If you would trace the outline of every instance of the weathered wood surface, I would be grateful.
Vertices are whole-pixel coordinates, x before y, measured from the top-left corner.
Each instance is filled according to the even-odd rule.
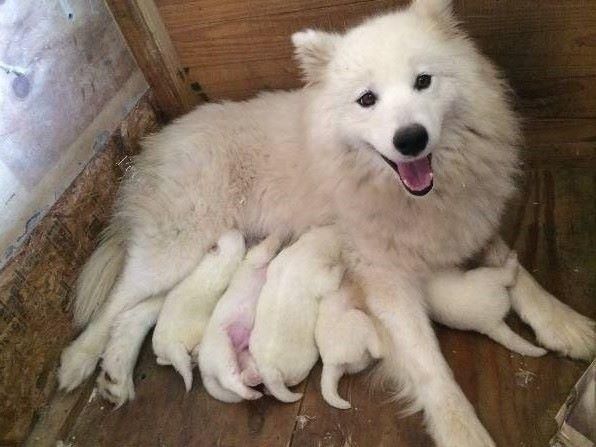
[[[153,0],[106,0],[127,42],[152,89],[157,103],[160,109],[169,118],[173,118],[187,112],[201,100],[200,96],[192,90],[187,78],[187,74],[180,64],[178,56]]]
[[[0,273],[0,445],[20,445],[29,432],[32,421],[37,418],[56,387],[55,371],[61,350],[74,334],[69,306],[75,281],[82,265],[95,246],[99,232],[106,226],[119,181],[128,165],[129,157],[138,151],[138,140],[141,135],[156,129],[157,119],[152,105],[146,97],[134,109],[107,144],[86,167],[34,230],[19,252]],[[69,417],[65,414],[56,418]]]
[[[408,3],[404,0],[290,0],[282,2],[270,0],[156,0],[157,4],[183,65],[188,68],[191,81],[199,84],[210,99],[245,98],[265,88],[292,88],[300,85],[298,72],[291,58],[292,52],[289,36],[293,32],[306,27],[319,27],[330,30],[343,29],[358,22],[365,16]],[[594,34],[596,27],[596,9],[590,0],[546,0],[539,3],[526,0],[485,0],[473,1],[455,0],[456,10],[465,27],[477,41],[482,49],[502,67],[518,94],[526,114],[534,118],[596,118],[596,99],[592,87],[596,80],[596,48]]]
[[[344,379],[340,389],[342,394],[351,398],[354,410],[341,411],[328,407],[320,396],[320,368],[316,367],[305,385],[305,396],[299,404],[284,405],[267,398],[257,402],[232,405],[218,403],[207,396],[196,373],[194,389],[186,396],[180,377],[170,368],[156,366],[150,347],[147,343],[136,371],[137,399],[116,411],[111,411],[108,404],[98,399],[87,403],[70,430],[62,430],[63,441],[79,446],[144,445],[251,446],[393,446],[410,447],[431,446],[432,442],[422,429],[422,419],[419,414],[405,419],[399,418],[400,404],[381,403],[387,396],[380,392],[370,393],[366,374]],[[528,173],[523,193],[509,215],[503,231],[519,251],[522,262],[546,287],[576,309],[594,318],[596,313],[593,297],[596,291],[596,259],[592,253],[596,244],[595,163],[578,168],[536,168]],[[460,384],[499,446],[544,447],[555,431],[554,415],[587,365],[550,354],[540,359],[524,358],[508,351],[481,335],[437,327],[442,349]],[[515,329],[532,341],[532,332],[515,317],[510,322]]]

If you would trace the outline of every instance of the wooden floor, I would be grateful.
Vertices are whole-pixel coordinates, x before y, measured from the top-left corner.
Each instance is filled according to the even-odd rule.
[[[93,393],[93,383],[69,397],[59,394],[31,437],[28,445],[54,445],[57,438],[72,446],[390,446],[431,446],[432,442],[423,432],[421,415],[399,418],[400,403],[382,403],[388,396],[380,392],[370,393],[366,374],[344,379],[341,385],[341,394],[349,397],[353,405],[353,410],[339,411],[325,405],[320,395],[320,366],[316,367],[307,381],[299,387],[306,393],[302,401],[292,405],[278,403],[267,397],[251,403],[224,404],[211,399],[204,390],[196,373],[193,390],[186,395],[181,378],[170,368],[156,365],[150,346],[145,345],[135,375],[137,398],[116,411]],[[579,311],[595,318],[596,258],[593,251],[596,246],[596,171],[592,162],[556,169],[548,164],[531,168],[526,181],[526,192],[510,214],[504,229],[519,251],[522,262],[545,286]],[[458,382],[499,446],[544,447],[555,431],[554,415],[563,403],[569,391],[587,365],[550,354],[540,359],[527,359],[511,353],[481,335],[437,327],[441,345]],[[530,330],[513,317],[510,322],[523,336],[533,339]]]

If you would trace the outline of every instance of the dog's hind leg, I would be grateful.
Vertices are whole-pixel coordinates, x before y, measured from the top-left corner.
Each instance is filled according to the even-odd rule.
[[[227,403],[236,403],[240,402],[244,399],[236,394],[230,391],[223,388],[219,383],[215,377],[206,375],[202,377],[202,382],[209,395],[218,400]]]
[[[282,374],[275,368],[271,367],[267,367],[263,369],[259,368],[263,382],[267,389],[275,398],[282,402],[289,403],[295,402],[302,398],[303,394],[290,391],[286,386]]]
[[[196,251],[184,256],[189,251],[180,249],[181,256],[175,256],[168,250],[158,251],[158,249],[129,251],[128,256],[122,274],[114,286],[110,296],[80,336],[63,351],[58,376],[60,388],[69,392],[80,384],[95,370],[98,361],[108,343],[112,324],[119,314],[147,298],[169,289],[189,273],[194,266],[198,263],[204,252],[204,247],[197,247]]]
[[[525,356],[537,357],[545,355],[547,352],[545,349],[535,346],[510,329],[503,320],[500,324],[488,331],[486,331],[486,335],[498,343],[510,350]]]
[[[397,397],[406,397],[412,400],[412,411],[424,409],[427,428],[437,444],[443,447],[492,447],[496,445],[478,419],[473,408],[455,381],[447,363],[441,353],[439,345],[425,310],[422,285],[392,269],[377,268],[363,264],[356,266],[360,283],[364,286],[369,311],[380,321],[387,333],[387,345],[384,353],[385,358],[379,370],[403,388]]]
[[[347,409],[351,408],[351,404],[339,396],[338,389],[339,381],[343,375],[344,371],[343,367],[341,365],[333,364],[324,364],[321,375],[321,390],[323,397],[328,404],[339,409]]]
[[[513,308],[523,321],[532,327],[540,344],[549,349],[570,357],[591,361],[596,354],[596,322],[580,314],[565,304],[561,302],[541,287],[528,271],[520,267],[515,285],[511,288],[510,293]],[[490,265],[503,265],[511,250],[501,238],[497,238],[485,251],[485,260]]]
[[[118,407],[134,397],[133,371],[141,346],[146,335],[155,324],[165,297],[160,295],[143,302],[121,314],[116,320],[112,329],[109,343],[102,357],[101,370],[97,380],[98,389],[101,395]]]

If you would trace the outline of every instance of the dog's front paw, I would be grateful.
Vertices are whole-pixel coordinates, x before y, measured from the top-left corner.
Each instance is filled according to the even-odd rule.
[[[569,357],[583,360],[590,361],[596,356],[596,322],[578,313],[563,303],[553,299],[550,304],[552,306],[549,313],[550,319],[538,320],[532,325],[539,343],[549,349]]]
[[[95,348],[87,346],[79,340],[76,340],[62,352],[60,367],[58,373],[59,388],[69,392],[79,385],[94,372],[100,355]]]
[[[496,445],[487,431],[478,419],[472,407],[463,396],[456,398],[447,398],[440,402],[433,408],[428,408],[426,417],[430,433],[439,447],[495,447]]]
[[[97,379],[97,388],[101,396],[113,404],[118,408],[128,401],[134,399],[135,395],[133,378],[128,373],[121,377],[116,373],[111,373],[103,369],[102,370]]]

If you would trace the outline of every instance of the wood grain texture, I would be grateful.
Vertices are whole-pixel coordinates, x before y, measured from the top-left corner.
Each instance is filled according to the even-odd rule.
[[[56,368],[61,350],[74,334],[69,308],[75,282],[81,267],[95,246],[99,232],[106,226],[119,182],[127,165],[123,161],[138,151],[138,139],[131,141],[135,136],[155,129],[157,121],[153,106],[146,97],[131,111],[130,119],[109,141],[105,149],[99,152],[38,225],[18,253],[0,273],[0,445],[20,445],[28,434],[32,422],[39,417],[41,411],[56,388]]]
[[[136,60],[153,90],[158,106],[168,118],[173,118],[187,112],[200,101],[200,97],[192,91],[185,71],[180,64],[178,56],[153,0],[106,0]]]
[[[292,446],[296,447],[369,446],[431,447],[433,441],[423,432],[421,414],[403,419],[398,417],[403,405],[383,402],[388,396],[380,392],[370,392],[367,374],[344,378],[339,392],[351,399],[354,409],[346,411],[335,410],[324,403],[320,395],[320,366],[316,367],[303,385],[305,396],[299,404],[287,405],[265,398],[255,402],[230,405],[217,402],[206,395],[196,371],[193,390],[185,395],[181,379],[172,368],[157,366],[150,345],[146,342],[135,376],[137,398],[117,411],[111,411],[108,404],[98,399],[87,403],[69,429],[60,431],[63,441],[82,447],[119,445],[128,446],[162,445],[175,446]],[[519,252],[521,261],[545,287],[577,310],[593,318],[596,314],[593,297],[596,292],[596,259],[593,255],[596,237],[593,230],[596,214],[594,171],[593,167],[540,167],[529,171],[518,198],[504,224],[504,233]],[[550,354],[538,359],[524,358],[510,352],[480,334],[452,330],[438,326],[437,331],[442,349],[458,382],[499,446],[544,447],[556,430],[554,415],[587,365]],[[513,328],[527,338],[533,340],[532,332],[515,317],[508,320]],[[28,445],[38,447],[52,444],[34,443]],[[562,129],[570,129],[563,122]]]
[[[292,60],[292,50],[289,38],[292,32],[307,27],[319,27],[330,30],[344,29],[369,15],[409,3],[395,0],[292,0],[281,2],[270,0],[156,0],[157,4],[183,66],[188,67],[190,82],[199,84],[210,99],[244,99],[263,89],[292,88],[300,85],[298,73]],[[455,0],[455,8],[464,26],[476,40],[483,51],[502,67],[518,94],[521,106],[528,117],[553,118],[596,118],[596,96],[591,88],[596,80],[596,9],[592,1],[580,0],[545,0],[537,7],[536,2],[515,0],[483,0],[473,1]]]

